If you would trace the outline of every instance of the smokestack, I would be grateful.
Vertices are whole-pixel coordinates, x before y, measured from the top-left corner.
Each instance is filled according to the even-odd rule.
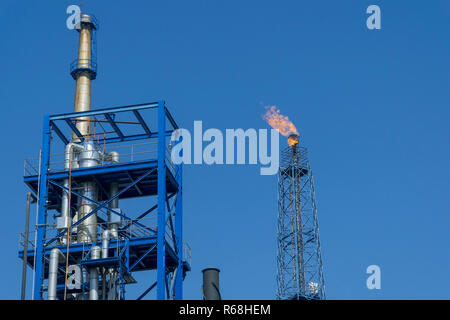
[[[91,110],[91,81],[96,78],[95,46],[94,36],[97,26],[94,17],[82,13],[78,30],[79,34],[78,57],[71,65],[71,75],[76,81],[76,85],[74,107],[74,112],[83,112]],[[78,117],[76,120],[76,126],[77,132],[72,132],[72,141],[78,145],[81,141],[80,135],[84,138],[85,142],[80,146],[81,150],[77,153],[75,161],[79,167],[88,167],[97,166],[100,160],[100,155],[93,141],[89,141],[91,132],[90,127],[90,117]],[[77,238],[79,242],[95,242],[97,239],[97,214],[93,214],[82,222],[77,229],[78,231]],[[82,195],[90,199],[96,201],[98,196],[98,189],[95,181],[91,180],[81,181],[80,187]],[[95,209],[96,205],[92,202],[85,199],[82,199],[78,207],[78,213],[77,220],[81,219]]]
[[[92,41],[93,31],[96,27],[90,16],[82,13],[79,30],[79,36],[78,57],[71,67],[71,75],[76,81],[76,85],[74,107],[74,112],[82,112],[91,110],[91,80],[96,79],[96,64],[92,58]],[[90,117],[79,117],[76,122],[76,128],[88,141],[90,133]],[[79,142],[78,136],[73,132],[73,142]]]
[[[202,286],[203,300],[221,300],[221,296],[219,286],[219,274],[220,270],[216,268],[207,268],[203,270],[202,269],[203,277],[203,284]]]

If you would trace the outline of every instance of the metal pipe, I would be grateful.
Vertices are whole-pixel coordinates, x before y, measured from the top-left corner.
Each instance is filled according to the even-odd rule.
[[[99,272],[97,267],[93,268],[91,268],[89,272],[89,284],[90,282],[89,299],[92,300],[98,300],[98,288]],[[93,246],[91,249],[91,260],[99,259],[100,257],[101,248],[97,246]]]
[[[203,299],[206,300],[221,300],[221,296],[219,286],[219,274],[220,270],[216,268],[205,268],[207,269],[202,270],[203,276],[203,282],[202,289]]]
[[[118,230],[120,226],[121,217],[114,215],[110,212],[108,212],[108,216],[109,228],[111,232],[111,238],[118,238]],[[112,150],[107,156],[108,160],[115,164],[119,163],[120,158],[118,152]],[[112,181],[110,184],[110,197],[112,197],[118,193],[119,193],[119,181]],[[119,209],[119,199],[117,198],[109,203],[109,208],[114,209]]]
[[[95,242],[97,239],[97,214],[93,214],[79,224],[77,231],[78,231],[77,238],[78,242]],[[82,188],[82,194],[88,198],[96,201],[98,196],[97,187],[94,181],[86,181],[81,184]],[[86,199],[81,199],[81,203],[79,207],[78,214],[78,220],[83,218],[96,208],[96,204]]]
[[[26,215],[25,227],[24,236],[24,245],[23,247],[24,251],[23,258],[22,279],[21,296],[21,300],[25,300],[26,284],[27,265],[28,253],[29,230],[29,222],[30,212],[31,196],[32,196],[31,192],[27,193]]]
[[[74,112],[91,111],[91,80],[88,72],[80,72],[76,81],[76,86],[74,108]],[[91,45],[91,29],[90,24],[82,23],[79,32],[78,63],[78,68],[84,68],[88,69],[92,68]],[[90,136],[90,117],[79,117],[77,119],[76,126],[80,133],[88,140]],[[91,22],[90,16],[82,13],[81,20],[84,22]],[[79,137],[74,132],[72,135],[74,141],[80,141]]]
[[[79,167],[78,162],[76,155],[82,151],[83,151],[83,146],[75,143],[68,143],[65,148],[64,159],[64,168],[66,171],[70,169],[74,169]]]
[[[109,242],[111,234],[112,233],[108,230],[106,230],[103,232],[102,239],[102,259],[108,257]]]
[[[55,248],[51,250],[50,255],[49,270],[48,283],[48,295],[47,299],[50,300],[56,300],[57,296],[56,292],[58,271],[58,266],[59,262],[64,262],[65,258],[64,254],[57,248]]]
[[[79,168],[77,156],[83,149],[83,147],[77,144],[73,143],[68,143],[65,148],[64,159],[64,169],[67,171],[71,169]],[[69,198],[69,191],[65,190],[62,190],[61,205],[61,215],[57,219],[57,226],[58,232],[61,232],[68,227],[69,215],[69,205],[70,207]],[[65,188],[69,189],[69,179],[64,179],[63,184]],[[62,237],[59,241],[63,244],[67,243],[66,242],[66,237]]]
[[[107,258],[108,258],[109,242],[111,234],[110,230],[105,230],[102,235],[102,259]],[[102,299],[106,301],[106,294],[107,284],[106,275],[107,269],[103,267],[102,272]]]
[[[93,141],[88,141],[83,144],[83,149],[79,154],[78,160],[81,168],[98,166],[102,156]],[[81,223],[78,228],[78,242],[95,242],[97,239],[97,214],[93,214]],[[98,188],[94,180],[89,180],[81,183],[82,189],[82,194],[86,197],[95,201],[97,201],[98,195]],[[96,208],[96,204],[91,201],[81,198],[78,213],[78,219],[81,219]]]

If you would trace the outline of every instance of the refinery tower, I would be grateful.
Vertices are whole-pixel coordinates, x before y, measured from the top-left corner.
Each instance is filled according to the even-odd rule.
[[[190,252],[182,237],[182,166],[171,164],[169,150],[170,134],[179,127],[163,101],[111,108],[91,109],[91,82],[97,77],[96,48],[96,32],[98,25],[94,16],[83,14],[76,28],[79,36],[77,59],[70,65],[70,74],[76,82],[73,112],[44,116],[41,152],[38,158],[25,160],[24,180],[30,191],[27,201],[26,231],[21,235],[21,247],[18,254],[24,263],[23,272],[22,299],[27,289],[31,290],[31,299],[66,300],[123,300],[126,296],[126,285],[136,283],[133,272],[156,271],[143,292],[128,299],[142,299],[155,287],[157,299],[182,299],[182,285],[186,272],[190,270]],[[36,223],[28,230],[30,207],[33,198],[36,205]],[[32,283],[26,287],[27,269],[32,272]],[[145,196],[145,201],[136,202]]]

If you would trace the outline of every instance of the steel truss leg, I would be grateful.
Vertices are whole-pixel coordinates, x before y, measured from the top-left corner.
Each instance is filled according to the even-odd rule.
[[[38,216],[36,229],[37,229],[35,264],[34,287],[33,300],[42,300],[42,289],[44,274],[44,242],[46,230],[47,202],[47,184],[49,164],[50,148],[50,138],[51,132],[49,116],[45,115],[43,123],[43,134],[41,154],[40,176],[38,208]]]
[[[157,300],[166,300],[166,277],[165,254],[165,243],[166,215],[166,167],[165,163],[166,151],[165,133],[166,129],[165,116],[165,105],[164,101],[158,101],[158,156],[157,189],[158,193],[157,224]]]
[[[182,164],[178,168],[177,182],[179,187],[177,196],[176,200],[175,217],[175,228],[176,246],[178,250],[178,262],[177,271],[175,277],[175,289],[174,287],[175,295],[175,300],[183,300],[183,248],[182,225],[183,208],[182,203]]]

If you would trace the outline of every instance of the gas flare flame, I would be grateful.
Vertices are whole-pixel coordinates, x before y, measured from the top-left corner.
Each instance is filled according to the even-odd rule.
[[[298,133],[296,128],[294,124],[290,121],[288,117],[281,114],[279,109],[274,105],[266,107],[266,112],[263,116],[263,119],[268,122],[269,125],[280,133],[284,136],[288,136],[288,143],[291,147],[298,143]],[[295,140],[291,137],[296,134],[297,138]]]

